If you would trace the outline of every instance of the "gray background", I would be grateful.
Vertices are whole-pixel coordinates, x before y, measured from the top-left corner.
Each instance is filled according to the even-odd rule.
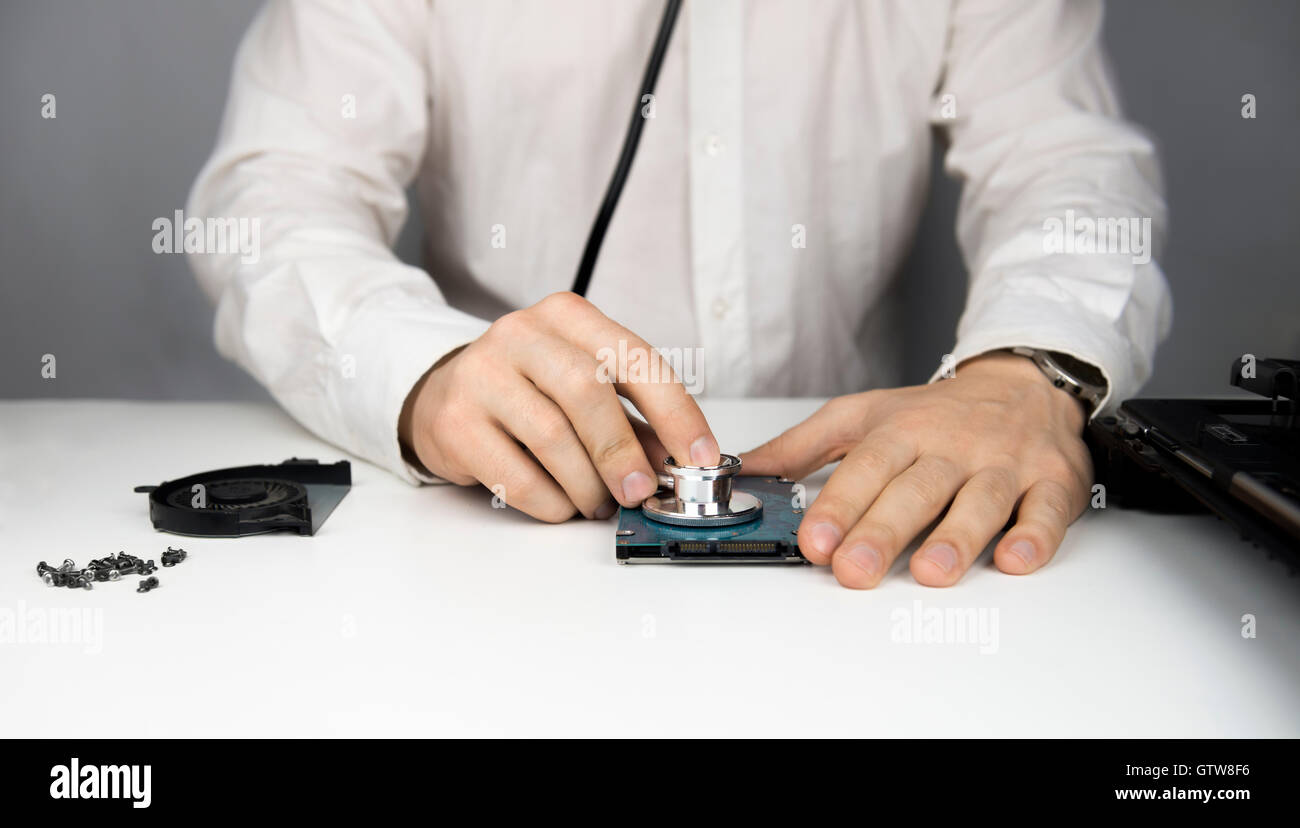
[[[152,220],[182,206],[195,175],[212,146],[224,102],[232,53],[259,0],[208,2],[165,0],[5,0],[0,16],[0,363],[0,397],[266,398],[257,384],[216,354],[211,343],[212,312],[179,255],[156,255],[150,250]],[[1162,148],[1172,220],[1171,243],[1161,260],[1174,292],[1175,330],[1162,348],[1149,394],[1221,393],[1233,357],[1239,353],[1300,357],[1300,286],[1290,254],[1300,215],[1299,97],[1293,87],[1300,65],[1297,43],[1300,3],[1271,0],[1124,0],[1108,8],[1107,37],[1129,117],[1154,134]],[[932,196],[902,278],[907,305],[907,380],[922,382],[949,347],[962,301],[964,274],[952,235],[956,188],[937,171]],[[1240,118],[1240,97],[1246,91],[1258,96],[1258,119]],[[410,221],[398,250],[413,262],[418,234]],[[40,378],[41,357],[50,352],[58,358],[57,381]],[[57,119],[39,117],[41,95],[57,95]]]

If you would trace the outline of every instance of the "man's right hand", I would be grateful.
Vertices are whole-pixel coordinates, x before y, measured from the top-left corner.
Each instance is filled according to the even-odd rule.
[[[666,362],[645,341],[613,321],[576,293],[554,293],[531,307],[502,316],[481,337],[445,358],[425,375],[408,396],[399,425],[400,441],[432,474],[463,486],[479,482],[494,491],[503,486],[505,503],[539,519],[559,523],[578,513],[598,520],[610,517],[618,504],[633,508],[658,488],[651,458],[658,462],[666,455],[694,465],[714,465],[720,461],[719,446],[698,406]],[[631,362],[640,349],[641,359],[660,360],[657,381],[637,381],[636,372],[649,363],[609,365],[609,353]],[[628,416],[618,396],[626,396],[647,419],[648,425]]]

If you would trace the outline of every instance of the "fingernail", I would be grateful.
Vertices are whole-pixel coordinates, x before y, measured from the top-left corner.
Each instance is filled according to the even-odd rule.
[[[694,441],[690,447],[690,457],[692,465],[702,466],[717,465],[720,455],[720,450],[715,440],[710,436],[703,436]]]
[[[1011,545],[1010,551],[1018,557],[1025,563],[1027,567],[1033,565],[1036,557],[1036,552],[1035,548],[1031,542],[1022,539],[1017,541]]]
[[[810,530],[810,542],[814,551],[823,556],[829,556],[840,543],[841,535],[837,528],[828,523],[818,523]]]
[[[957,563],[957,553],[950,545],[940,543],[932,545],[922,552],[922,557],[940,568],[945,574],[950,573]]]
[[[860,544],[853,547],[844,554],[846,560],[861,568],[867,575],[874,578],[879,572],[881,565],[881,557],[878,551],[869,546]]]
[[[637,470],[628,474],[624,479],[622,483],[624,502],[641,502],[655,491],[656,487],[649,477],[644,473]]]
[[[599,520],[605,520],[612,516],[617,508],[617,504],[613,500],[609,500],[600,506],[594,513],[595,518]]]

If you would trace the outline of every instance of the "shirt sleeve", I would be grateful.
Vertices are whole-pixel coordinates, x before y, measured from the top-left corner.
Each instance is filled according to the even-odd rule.
[[[946,130],[950,143],[944,164],[948,173],[964,181],[956,231],[971,282],[950,365],[1000,347],[1027,346],[1063,352],[1099,367],[1110,387],[1098,413],[1133,395],[1150,375],[1156,346],[1168,333],[1171,317],[1169,290],[1156,260],[1166,229],[1166,211],[1156,150],[1151,140],[1123,120],[1101,43],[1103,10],[1100,0],[957,0],[953,7],[944,72],[932,103],[932,122]]]
[[[191,253],[189,259],[202,288],[216,306],[215,339],[218,350],[250,372],[292,416],[319,436],[414,483],[432,480],[403,461],[397,431],[401,407],[416,382],[441,356],[479,336],[489,324],[450,307],[427,272],[401,263],[390,249],[407,215],[405,189],[416,173],[425,148],[428,93],[424,39],[428,3],[409,0],[372,4],[337,0],[272,0],[259,12],[237,52],[226,110],[215,150],[194,184],[187,206],[188,221],[244,219],[249,227],[239,251]]]

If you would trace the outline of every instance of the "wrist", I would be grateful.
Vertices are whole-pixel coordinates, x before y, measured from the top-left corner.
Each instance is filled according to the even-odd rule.
[[[417,423],[424,421],[427,417],[427,413],[423,411],[426,387],[435,372],[468,346],[462,345],[444,355],[419,378],[407,396],[399,415],[398,430],[399,447],[404,461],[423,474],[433,475],[426,463],[421,459],[417,448],[416,431]]]
[[[1042,388],[1052,392],[1050,396],[1073,419],[1076,414],[1081,416],[1080,429],[1090,416],[1090,407],[1088,403],[1056,384],[1032,358],[1005,349],[985,353],[969,358],[958,365],[956,375],[981,377],[999,382],[1003,384]]]
[[[419,458],[414,446],[414,432],[415,412],[418,400],[429,376],[433,369],[429,368],[419,379],[408,394],[405,400],[399,416],[398,431],[399,446],[403,460],[422,474],[429,474],[428,470]]]
[[[957,377],[966,374],[989,376],[998,376],[1010,381],[1022,380],[1031,383],[1051,386],[1051,381],[1031,360],[1006,350],[988,352],[969,358],[958,364],[955,373]]]

